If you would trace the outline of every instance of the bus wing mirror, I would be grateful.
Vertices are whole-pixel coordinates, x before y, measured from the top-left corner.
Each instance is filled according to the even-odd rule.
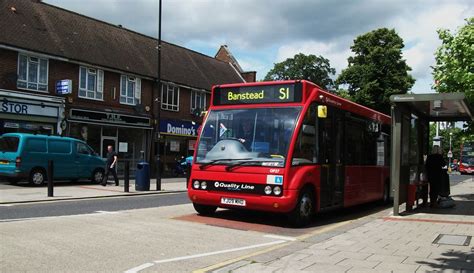
[[[318,118],[327,118],[327,106],[323,105],[318,105]]]

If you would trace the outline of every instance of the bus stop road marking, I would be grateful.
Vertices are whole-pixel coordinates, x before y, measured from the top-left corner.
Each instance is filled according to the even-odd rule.
[[[257,223],[243,221],[231,219],[232,216],[227,217],[228,215],[222,217],[216,216],[212,217],[202,216],[195,214],[191,214],[175,217],[173,219],[182,221],[186,221],[195,223],[199,223],[211,226],[238,230],[245,231],[252,231],[264,233],[276,234],[284,236],[291,236],[289,237],[299,236],[307,232],[307,229],[294,229],[284,226],[280,226],[282,223],[265,222]]]
[[[165,263],[174,262],[192,259],[200,258],[210,256],[222,254],[234,252],[246,250],[257,248],[282,244],[288,242],[284,240],[278,240],[266,243],[258,244],[243,247],[221,250],[217,251],[198,254],[186,256],[177,257],[168,259],[160,260],[155,261],[151,263],[146,263],[123,272],[127,273],[135,273],[152,266]]]

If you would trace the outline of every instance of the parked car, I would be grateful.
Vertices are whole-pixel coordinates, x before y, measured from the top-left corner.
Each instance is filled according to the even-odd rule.
[[[55,136],[40,135],[21,133],[7,133],[0,136],[0,177],[4,177],[13,182],[17,182],[23,179],[28,179],[29,183],[35,185],[40,185],[47,181],[47,173],[48,161],[52,160],[54,164],[54,170],[53,174],[54,178],[62,180],[67,179],[73,180],[84,179],[89,179],[95,183],[100,183],[104,175],[105,167],[105,161],[100,157],[83,141],[74,138]]]

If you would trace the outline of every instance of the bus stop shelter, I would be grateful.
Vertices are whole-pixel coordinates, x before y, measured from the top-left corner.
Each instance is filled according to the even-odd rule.
[[[431,143],[429,143],[429,121],[474,121],[473,112],[470,108],[465,97],[464,93],[445,93],[437,94],[413,94],[393,95],[389,98],[392,104],[392,130],[391,153],[391,172],[390,174],[394,204],[393,211],[393,215],[399,215],[401,205],[405,204],[406,212],[412,209],[413,201],[416,197],[416,190],[423,181],[424,162],[426,157],[431,152]]]

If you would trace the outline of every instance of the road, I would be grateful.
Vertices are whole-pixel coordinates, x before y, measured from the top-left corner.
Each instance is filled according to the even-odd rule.
[[[101,211],[113,212],[146,208],[151,208],[184,204],[189,203],[186,193],[169,193],[171,194],[151,195],[125,197],[103,198],[97,198],[84,200],[35,203],[31,203],[12,206],[0,206],[0,220],[5,221],[25,218],[42,217],[49,217],[71,215],[89,214]]]
[[[269,257],[276,251],[291,251],[298,247],[303,248],[316,240],[321,240],[344,232],[344,228],[352,228],[376,218],[388,215],[392,209],[374,203],[318,215],[307,228],[297,229],[288,227],[283,216],[274,214],[228,210],[219,210],[214,217],[204,217],[196,215],[184,192],[177,194],[96,199],[61,202],[24,204],[7,207],[0,207],[0,260],[0,272],[32,271],[37,272],[82,272],[86,271],[129,272],[188,272],[223,264],[227,261],[238,259],[258,253],[268,253]],[[465,180],[466,176],[453,176],[450,177],[452,185]]]
[[[317,216],[311,225],[302,229],[288,228],[284,216],[265,213],[224,210],[219,210],[214,217],[201,217],[196,214],[185,193],[178,194],[83,200],[78,201],[26,204],[0,208],[0,238],[0,272],[34,271],[39,272],[97,271],[118,272],[188,272],[207,267],[250,254],[284,246],[290,242],[318,232],[333,231],[337,227],[350,223],[362,217],[374,217],[386,208],[375,204],[371,204],[352,209]]]

